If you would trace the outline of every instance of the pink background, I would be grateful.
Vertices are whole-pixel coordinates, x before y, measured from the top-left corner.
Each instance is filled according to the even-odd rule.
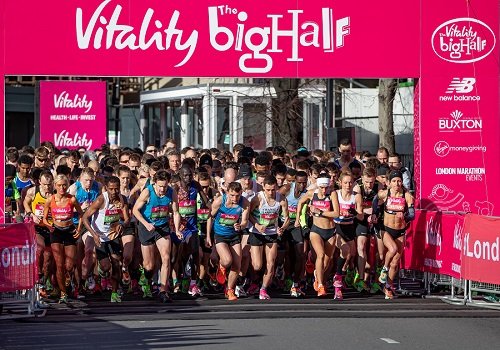
[[[500,204],[486,193],[498,193],[498,136],[498,105],[498,46],[487,58],[473,64],[450,63],[439,58],[432,49],[431,38],[435,29],[450,19],[470,16],[486,22],[498,38],[498,0],[441,1],[427,0],[405,2],[389,0],[382,3],[370,1],[336,2],[329,0],[307,1],[252,1],[234,0],[227,3],[238,10],[247,12],[249,18],[244,22],[245,30],[258,26],[270,26],[269,14],[281,14],[280,29],[291,29],[289,9],[303,9],[304,13],[299,15],[299,25],[304,21],[315,22],[321,27],[321,7],[332,7],[334,20],[350,16],[350,34],[345,37],[345,46],[330,53],[316,47],[299,47],[300,62],[290,62],[290,38],[279,38],[279,46],[284,52],[269,53],[274,65],[270,72],[259,74],[242,72],[238,63],[241,56],[250,52],[247,48],[237,51],[234,47],[224,52],[216,51],[210,44],[208,28],[208,6],[224,4],[211,0],[166,2],[162,0],[138,1],[113,0],[103,12],[108,20],[116,4],[124,6],[118,24],[128,24],[138,28],[148,7],[155,10],[154,19],[161,19],[165,27],[174,10],[179,10],[180,16],[176,27],[184,31],[182,41],[193,30],[199,31],[196,49],[191,59],[181,67],[174,67],[185,57],[185,52],[177,51],[173,46],[168,50],[159,51],[153,48],[146,51],[139,50],[97,49],[80,50],[77,45],[75,16],[77,7],[83,8],[84,25],[100,4],[101,0],[78,0],[72,1],[54,0],[50,2],[6,0],[0,2],[0,13],[4,14],[0,26],[3,34],[0,38],[0,71],[5,75],[53,75],[104,76],[151,76],[304,77],[421,77],[420,130],[426,131],[421,137],[415,157],[420,157],[420,196],[425,202],[436,185],[442,184],[453,190],[453,197],[461,193],[465,197],[452,210],[459,210],[466,200],[473,210],[476,202],[490,201],[494,207],[491,213],[498,215]],[[450,154],[445,160],[434,155],[434,144],[443,138],[436,129],[436,119],[458,109],[468,116],[479,116],[485,121],[480,135],[447,135],[447,143],[477,144],[477,136],[487,148],[486,156],[493,161],[483,166],[483,158],[472,154],[466,155]],[[440,103],[437,99],[455,78],[473,77],[477,79],[476,87],[481,95],[481,103]],[[435,168],[439,165],[454,167],[486,167],[486,175],[482,181],[470,182],[458,176],[435,176]],[[231,28],[233,36],[239,22],[234,14],[219,16],[219,25]],[[19,25],[19,13],[22,13],[23,25]],[[3,98],[0,104],[0,115],[3,115]],[[0,195],[0,206],[4,203],[2,191]],[[4,125],[0,122],[2,142]],[[3,158],[4,147],[0,147],[0,154]],[[318,42],[323,43],[321,33]]]
[[[17,253],[15,256],[16,267],[11,265],[6,268],[0,265],[0,292],[5,292],[14,291],[22,289],[29,289],[34,286],[38,276],[38,263],[24,264],[17,265]],[[18,247],[20,253],[27,243],[31,253],[31,247],[36,248],[35,230],[33,224],[13,224],[5,227],[0,227],[0,250],[2,253],[6,247],[12,253],[11,248]],[[25,254],[20,257],[22,263],[22,257],[28,257]],[[1,254],[6,257],[8,254]],[[11,254],[10,259],[13,260]]]
[[[444,23],[454,18],[469,17],[477,18],[484,22],[498,35],[498,1],[470,1],[470,6],[465,2],[448,1],[439,1],[440,5],[447,6],[447,11],[422,11],[422,67],[420,85],[420,107],[419,128],[426,131],[420,133],[416,147],[415,157],[420,159],[420,208],[431,210],[469,211],[484,215],[500,215],[500,200],[497,194],[500,189],[498,178],[500,173],[499,162],[499,139],[500,124],[498,98],[498,41],[494,51],[485,58],[474,63],[456,63],[443,60],[434,51],[431,44],[434,30]],[[455,129],[451,131],[439,128],[439,120],[453,121],[452,112],[459,121],[482,119],[482,128],[472,132],[468,128]],[[468,177],[462,174],[437,174],[438,169],[450,169],[465,168],[481,168],[485,170],[485,174],[478,177]],[[473,91],[466,93],[457,92],[445,93],[453,80],[461,82],[468,78],[475,79]],[[455,98],[461,96],[480,96],[480,101],[441,101],[442,96]],[[478,35],[487,40],[488,49],[493,45],[491,36],[485,28],[475,25]],[[485,147],[485,151],[450,151],[449,147]],[[423,0],[423,9],[437,6],[435,1]]]
[[[79,149],[80,145],[74,145],[58,143],[58,136],[67,132],[68,138],[72,140],[76,137],[80,139],[84,137],[89,143],[83,146],[89,149],[95,149],[106,143],[107,118],[106,97],[106,82],[54,81],[42,81],[40,84],[40,141],[51,141],[59,148]],[[68,99],[73,100],[77,95],[81,100],[85,95],[85,100],[92,103],[91,107],[87,112],[87,108],[77,107],[71,107],[57,108],[53,97],[57,98],[66,93],[68,94]],[[51,120],[52,115],[65,116],[68,120]],[[88,115],[95,115],[95,120],[90,120],[80,119]],[[71,118],[77,118],[73,120],[69,120]]]
[[[427,272],[443,274],[457,278],[460,278],[460,274],[457,270],[452,268],[453,263],[457,266],[461,266],[461,250],[453,246],[455,235],[462,237],[465,216],[456,214],[449,214],[438,212],[417,210],[415,219],[412,223],[411,229],[406,236],[404,254],[402,265],[405,269],[412,269]],[[429,244],[432,240],[426,238],[428,233],[430,226],[433,232],[440,238],[433,243],[439,242],[439,244]],[[432,264],[425,264],[425,259],[435,260],[441,262],[441,267],[439,268]]]
[[[103,12],[108,20],[117,3],[123,6],[119,23],[133,25],[138,33],[147,8],[154,9],[153,19],[160,19],[166,26],[175,8],[180,12],[177,28],[184,30],[182,42],[195,28],[199,33],[196,49],[191,59],[183,67],[174,68],[185,56],[184,51],[176,51],[174,45],[168,50],[160,51],[155,48],[144,50],[91,49],[81,50],[77,47],[75,18],[76,8],[81,7],[85,24],[102,1],[98,0],[51,1],[49,6],[46,2],[28,0],[23,2],[7,0],[6,11],[13,16],[6,15],[6,69],[10,74],[43,75],[55,74],[91,76],[224,76],[315,77],[405,77],[418,75],[419,59],[419,1],[406,2],[387,0],[383,4],[370,1],[345,2],[326,0],[304,1],[260,1],[235,0],[224,2],[211,0],[193,1],[180,0],[175,2],[160,0],[136,1],[113,0],[105,7]],[[333,8],[333,21],[350,15],[350,35],[345,37],[344,47],[335,49],[333,53],[326,53],[322,48],[310,47],[299,47],[299,57],[303,58],[303,62],[289,62],[291,42],[290,38],[281,38],[279,46],[284,52],[270,53],[274,63],[271,71],[265,74],[248,74],[241,71],[238,64],[240,56],[251,51],[244,48],[240,52],[233,48],[223,52],[216,51],[210,44],[208,27],[208,7],[226,4],[248,14],[248,19],[244,22],[245,30],[255,26],[270,26],[269,14],[281,14],[280,28],[286,30],[291,29],[291,17],[287,10],[302,9],[303,13],[299,15],[299,25],[304,21],[316,22],[321,29],[321,8],[326,7]],[[236,34],[237,16],[227,14],[219,17],[219,25],[227,26]],[[23,13],[23,26],[19,25],[15,13]],[[321,47],[323,42],[321,33],[318,38]],[[155,25],[150,25],[152,34]],[[223,35],[218,40],[222,43]]]
[[[465,221],[464,236],[468,235],[468,252],[474,252],[474,243],[477,239],[481,242],[488,242],[493,243],[500,235],[500,219],[496,218],[489,218],[473,214],[468,214]],[[500,275],[498,272],[500,269],[500,261],[496,261],[467,256],[465,248],[462,251],[462,278],[470,280],[489,283],[500,284]],[[497,246],[497,254],[500,247]]]

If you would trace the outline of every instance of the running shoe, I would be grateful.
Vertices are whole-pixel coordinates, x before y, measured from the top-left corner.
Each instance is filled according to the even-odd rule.
[[[270,300],[271,298],[268,294],[266,289],[262,288],[261,287],[259,294],[259,299],[262,300]]]
[[[172,302],[172,300],[169,294],[165,291],[161,291],[158,295],[159,301],[162,303],[168,303]]]
[[[183,278],[181,282],[181,291],[183,294],[187,294],[189,292],[190,286],[190,282],[189,278]]]
[[[123,267],[122,270],[122,283],[124,286],[128,286],[130,283],[130,274],[127,268],[125,267]]]
[[[238,300],[238,298],[235,293],[234,289],[227,289],[226,294],[226,298],[230,301],[234,301]]]
[[[144,286],[144,285],[148,284],[148,281],[146,277],[144,272],[144,268],[142,267],[139,268],[140,274],[141,272],[140,278],[138,282],[140,286]]]
[[[364,280],[359,280],[355,285],[355,287],[359,293],[360,292],[366,291],[366,292],[370,291],[370,288],[369,288]]]
[[[247,294],[249,295],[253,295],[257,294],[258,291],[259,293],[259,286],[255,283],[251,283],[248,289]]]
[[[244,288],[244,286],[237,285],[235,289],[235,295],[239,298],[243,297],[247,297],[247,294]]]
[[[313,287],[315,291],[318,291],[319,289],[319,285],[316,275],[316,270],[314,270],[313,275],[314,273],[314,278]]]
[[[383,291],[384,291],[386,301],[387,300],[394,299],[394,293],[391,287],[387,286],[385,286]]]
[[[358,272],[357,271],[354,277],[353,284],[355,287],[357,283],[360,282],[361,278]]]
[[[284,278],[284,269],[283,264],[281,264],[276,267],[275,276],[275,278],[279,280],[283,280]]]
[[[293,284],[293,283],[292,279],[288,277],[288,278],[285,279],[284,288],[283,287],[283,292],[289,292]]]
[[[189,286],[188,294],[194,297],[198,296],[202,296],[203,295],[199,287],[195,284]]]
[[[342,289],[338,287],[335,287],[335,292],[334,299],[339,300],[343,300],[343,298]]]
[[[327,292],[324,286],[323,285],[319,285],[318,288],[317,296],[319,297],[323,297],[327,295]]]
[[[101,294],[103,289],[102,288],[100,283],[96,283],[94,289],[90,292],[92,292],[92,294],[96,295],[97,293],[97,295]]]
[[[380,273],[379,280],[380,283],[385,284],[387,281],[388,269],[385,267],[383,267]]]
[[[376,282],[373,282],[370,289],[370,293],[372,294],[376,294],[381,291],[382,291],[382,289],[380,285]]]
[[[142,285],[143,298],[152,298],[152,294],[150,286],[147,284],[143,286]]]
[[[291,287],[290,292],[290,294],[291,296],[296,298],[303,297],[305,294],[299,286],[295,286],[297,287]]]
[[[45,288],[47,291],[51,291],[53,290],[53,286],[50,279],[51,278],[47,278],[45,282]]]
[[[344,280],[345,284],[346,285],[350,287],[353,286],[354,278],[354,271],[350,269],[349,268],[346,272]]]
[[[39,294],[40,298],[45,298],[45,299],[49,297],[49,294],[48,294],[46,289],[44,288],[40,288],[39,290]]]
[[[226,269],[222,266],[220,264],[216,274],[216,278],[218,283],[222,285],[225,284],[226,280]]]
[[[66,293],[62,292],[61,292],[59,300],[59,304],[63,304],[62,303],[66,304],[68,301],[68,297]]]
[[[175,282],[173,290],[174,295],[175,294],[177,294],[181,292],[181,283],[179,282]]]
[[[342,288],[343,286],[343,280],[342,275],[336,274],[335,273],[333,285],[336,288]]]
[[[68,273],[67,275],[66,273],[65,282],[65,286],[68,287],[71,285],[71,278]]]
[[[110,298],[111,303],[120,303],[122,302],[120,294],[117,292],[112,292],[111,295],[111,300]]]
[[[108,285],[108,279],[103,277],[101,277],[101,286],[103,291],[107,290],[109,286]]]
[[[91,291],[96,287],[96,283],[94,277],[91,275],[87,277],[86,284],[86,288]]]

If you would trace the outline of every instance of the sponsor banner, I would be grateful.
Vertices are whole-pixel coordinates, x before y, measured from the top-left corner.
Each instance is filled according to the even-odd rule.
[[[465,219],[465,223],[462,248],[462,278],[487,283],[500,284],[500,218],[493,218],[481,216],[474,214],[468,214]]]
[[[4,108],[5,94],[5,87],[3,82],[0,86],[0,159],[5,159],[5,112]],[[5,202],[5,195],[4,191],[0,191],[0,224],[5,222],[4,214]],[[0,78],[5,82],[4,75],[4,66],[5,60],[0,58]],[[4,57],[4,36],[0,34],[0,57]],[[0,0],[0,13],[5,13],[5,2]],[[5,166],[0,166],[0,179],[4,179]],[[0,24],[0,29],[3,34],[5,21],[1,19]]]
[[[159,0],[139,1],[111,0],[54,0],[50,2],[6,0],[6,5],[6,28],[4,35],[6,42],[6,71],[10,74],[28,74],[102,76],[215,76],[322,77],[418,77],[420,28],[419,21],[420,5],[418,1],[411,1],[404,4],[396,0],[387,0],[382,4],[365,0],[354,2],[334,2],[330,0],[261,2],[237,0],[225,1],[201,0],[195,2],[186,0],[170,1]],[[394,18],[404,18],[404,24],[394,28]],[[28,24],[20,27],[16,15],[23,12],[23,22]]]
[[[464,215],[461,215],[421,210],[417,210],[415,219],[412,223],[412,225],[406,236],[403,264],[403,268],[451,276],[451,277],[460,278],[461,268],[461,251],[463,244]]]
[[[40,86],[40,141],[50,140],[59,148],[77,149],[81,147],[88,149],[97,148],[106,143],[107,110],[106,99],[107,93],[106,82],[70,81],[41,81]]]
[[[491,161],[500,157],[500,140],[497,134],[500,127],[498,96],[498,64],[495,52],[497,51],[498,7],[497,1],[474,2],[474,9],[470,2],[464,2],[461,6],[450,0],[439,2],[438,7],[445,6],[449,11],[435,11],[431,1],[423,0],[422,26],[423,30],[422,45],[422,67],[420,83],[420,104],[418,145],[414,156],[419,159],[419,209],[472,212],[482,215],[500,215],[500,198],[494,196],[500,189],[500,185],[496,179],[500,173],[500,163]]]
[[[36,244],[34,224],[11,224],[6,226],[0,227],[0,292],[6,292],[32,288],[35,285],[38,273],[36,259]]]

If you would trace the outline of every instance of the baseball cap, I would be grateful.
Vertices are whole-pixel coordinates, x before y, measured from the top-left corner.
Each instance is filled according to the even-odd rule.
[[[300,156],[309,157],[310,155],[309,150],[308,152],[307,148],[302,146],[303,147],[298,148],[297,151],[297,155]]]
[[[252,147],[247,146],[243,148],[239,155],[243,157],[248,157],[246,158],[253,159],[254,157],[254,151]]]
[[[251,167],[247,164],[241,164],[238,174],[238,179],[240,179],[246,177],[252,177],[252,171]]]
[[[199,165],[201,166],[204,165],[210,165],[208,166],[213,167],[213,161],[210,155],[206,154],[205,154],[200,157]]]

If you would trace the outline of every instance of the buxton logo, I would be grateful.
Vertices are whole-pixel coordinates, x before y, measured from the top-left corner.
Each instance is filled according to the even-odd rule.
[[[470,63],[479,61],[488,56],[494,49],[496,42],[495,34],[487,24],[475,18],[456,18],[441,24],[433,33],[431,41],[434,52],[442,59],[449,62],[458,63]]]
[[[460,132],[478,132],[482,130],[482,120],[480,117],[476,117],[464,116],[464,113],[458,110],[456,110],[450,113],[449,117],[443,117],[438,120],[440,132],[452,132],[457,130]]]

